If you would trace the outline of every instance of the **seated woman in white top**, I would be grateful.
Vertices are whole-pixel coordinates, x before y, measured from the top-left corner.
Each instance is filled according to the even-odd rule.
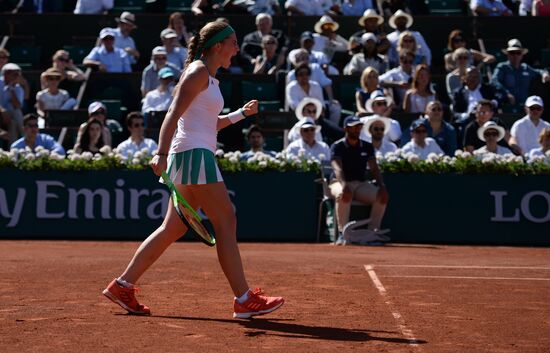
[[[307,119],[311,119],[314,123],[318,120],[321,115],[323,108],[321,101],[317,99],[309,97],[302,99],[295,110],[295,114],[298,120],[298,121],[290,130],[288,134],[288,142],[290,143],[301,138],[300,129],[302,124],[302,120]],[[323,141],[323,137],[321,133],[321,126],[317,126],[315,137],[316,141]]]
[[[550,129],[546,128],[544,128],[539,135],[539,139],[538,141],[541,146],[542,147],[532,149],[528,154],[527,156],[529,161],[538,156],[545,156],[550,157]]]
[[[421,119],[416,119],[411,125],[411,131],[412,139],[406,144],[402,147],[403,153],[411,152],[415,154],[422,160],[426,160],[429,154],[434,153],[440,155],[444,155],[444,153],[441,149],[438,144],[433,138],[427,137],[427,130]]]
[[[412,88],[406,92],[403,104],[403,110],[408,113],[424,113],[428,104],[436,99],[435,95],[431,88],[431,78],[430,71],[427,65],[421,64],[416,67],[416,71],[413,77]]]
[[[505,137],[505,129],[497,124],[493,121],[488,121],[478,128],[477,133],[479,140],[485,141],[486,145],[478,149],[474,150],[474,155],[481,155],[491,153],[501,155],[508,154],[512,154],[511,150],[505,147],[496,144]]]

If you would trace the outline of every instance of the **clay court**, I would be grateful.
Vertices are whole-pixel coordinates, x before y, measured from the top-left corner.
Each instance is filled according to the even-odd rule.
[[[232,315],[232,296],[217,262],[215,250],[198,243],[175,243],[141,280],[139,300],[150,306],[153,315],[149,317],[131,316],[102,296],[101,291],[113,277],[121,272],[139,244],[134,242],[99,242],[1,241],[0,246],[0,345],[2,352],[177,352],[364,352],[550,352],[550,248],[480,247],[400,244],[383,247],[336,247],[326,244],[241,244],[241,251],[251,286],[261,286],[270,294],[285,296],[287,302],[278,312],[252,320],[233,320]]]

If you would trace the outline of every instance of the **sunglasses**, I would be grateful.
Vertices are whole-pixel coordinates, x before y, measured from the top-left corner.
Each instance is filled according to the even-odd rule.
[[[543,109],[542,107],[538,106],[532,106],[528,108],[529,110],[534,111],[542,111]]]
[[[39,127],[37,123],[33,124],[26,124],[25,126],[29,128],[37,128]]]
[[[372,127],[371,130],[375,132],[384,132],[385,128],[383,127]]]
[[[416,133],[421,134],[427,133],[427,130],[425,129],[417,129],[413,131]]]
[[[411,60],[401,60],[401,63],[404,64],[411,64],[414,62]]]
[[[144,127],[144,123],[143,122],[141,123],[136,123],[131,126],[135,128],[138,127]]]
[[[438,107],[435,107],[430,109],[432,112],[439,112],[443,111],[442,108]]]
[[[477,114],[482,115],[486,115],[492,113],[489,111],[478,111]]]
[[[91,116],[104,115],[105,115],[105,111],[102,109],[96,111],[92,113],[91,112]]]
[[[268,41],[264,43],[267,45],[273,45],[278,43],[275,41]]]
[[[460,37],[456,37],[451,40],[454,42],[464,42],[464,39]]]
[[[310,128],[305,128],[301,129],[301,131],[308,132],[314,132],[315,130],[316,129],[312,127]]]
[[[486,132],[484,133],[484,137],[496,137],[500,134],[496,131],[489,131],[491,132]]]
[[[379,102],[374,102],[374,105],[377,106],[387,106],[387,102],[385,101],[377,101]]]
[[[410,43],[415,41],[412,39],[404,39],[403,42],[406,43]]]
[[[304,71],[296,73],[297,78],[298,77],[303,76],[309,76],[309,73]]]
[[[54,76],[50,76],[46,78],[49,81],[59,81],[60,79],[60,77]]]
[[[315,109],[305,109],[304,112],[307,113],[312,114],[316,114],[317,110]]]
[[[470,58],[466,56],[460,56],[459,55],[458,60],[467,60]]]
[[[516,56],[524,54],[520,51],[509,51],[508,54],[511,55]]]
[[[0,56],[0,59],[9,59],[9,56]]]
[[[61,57],[56,59],[59,61],[62,62],[69,62],[69,60],[70,59]]]
[[[162,61],[167,60],[167,57],[163,56],[165,57],[154,57],[154,60],[157,61]]]

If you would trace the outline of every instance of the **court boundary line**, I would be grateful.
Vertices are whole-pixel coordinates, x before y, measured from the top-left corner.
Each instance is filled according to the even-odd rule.
[[[420,349],[419,342],[417,338],[414,335],[411,329],[407,328],[405,321],[400,313],[398,312],[393,303],[390,299],[385,288],[379,279],[372,265],[364,265],[364,267],[372,281],[375,287],[384,300],[384,301],[389,308],[392,315],[396,321],[399,329],[404,337],[409,341],[409,345],[418,349]]]
[[[494,277],[472,276],[447,276],[425,275],[385,275],[384,278],[421,278],[444,279],[467,279],[490,280],[504,280],[527,281],[550,281],[550,278],[540,278],[518,277]]]
[[[550,270],[550,267],[540,267],[518,266],[478,266],[474,265],[470,266],[456,265],[413,265],[391,264],[379,264],[371,266],[382,267],[395,267],[400,268],[398,267],[421,268],[446,268],[469,269],[501,269],[534,270]]]

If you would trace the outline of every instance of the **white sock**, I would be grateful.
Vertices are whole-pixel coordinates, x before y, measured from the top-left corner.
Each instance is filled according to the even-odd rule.
[[[118,284],[126,288],[133,288],[134,286],[134,285],[124,280],[119,277],[120,278],[116,278],[118,279],[116,280]]]
[[[245,302],[247,299],[248,301],[249,295],[249,291],[246,291],[241,297],[237,298],[236,297],[237,302],[241,304]]]

